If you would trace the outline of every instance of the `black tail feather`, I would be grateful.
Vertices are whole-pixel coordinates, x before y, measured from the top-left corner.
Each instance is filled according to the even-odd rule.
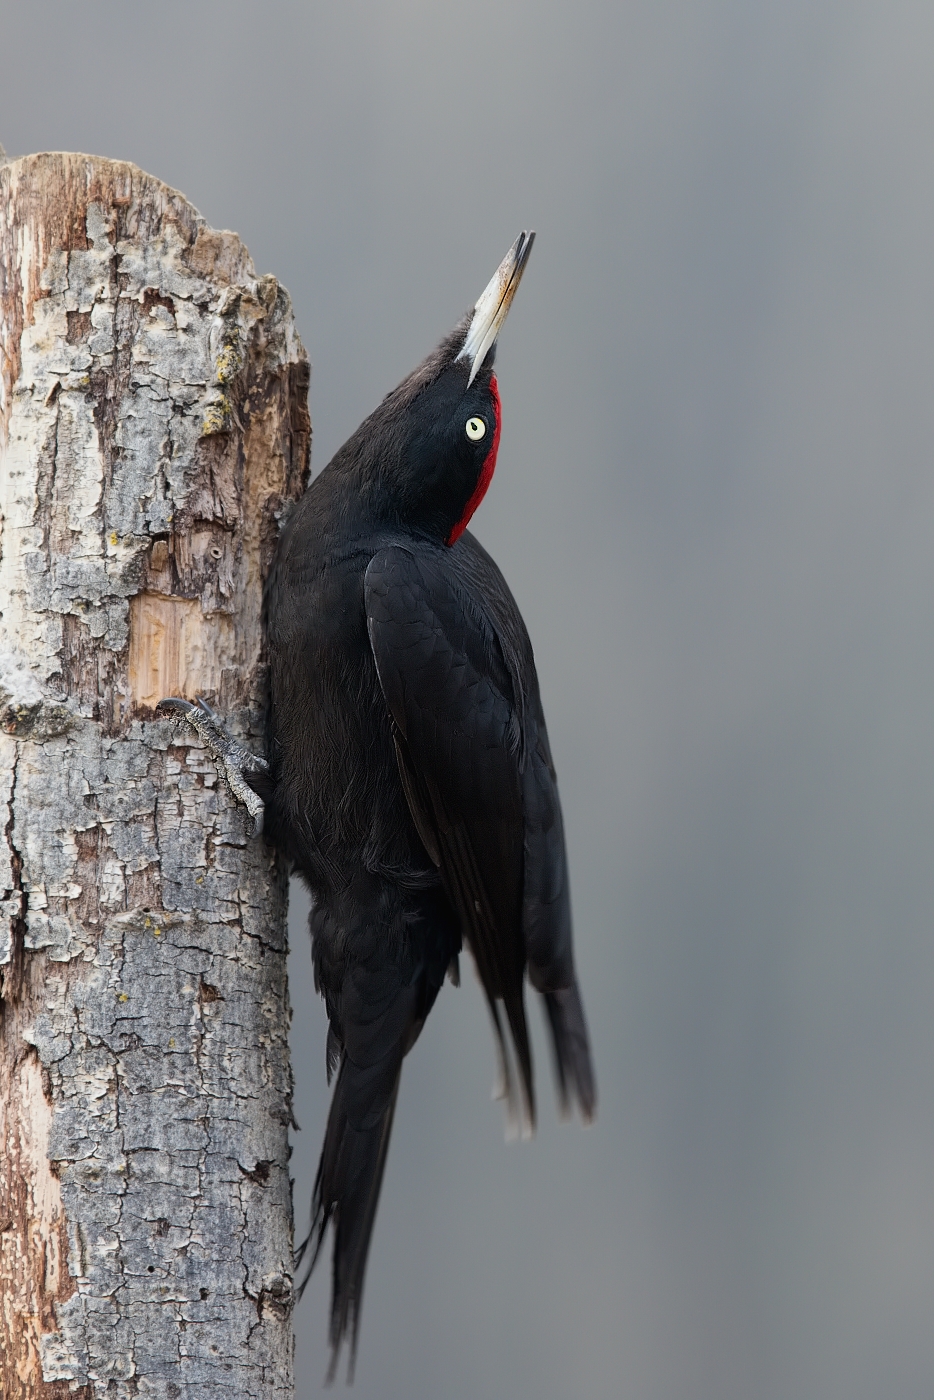
[[[504,999],[504,1005],[510,1029],[518,1067],[521,1094],[529,1133],[534,1132],[536,1121],[536,1110],[531,1049],[521,985],[518,994]]]
[[[507,1023],[512,1039],[512,1050],[515,1057],[516,1080],[513,1076],[509,1042],[505,1033],[500,1008],[500,998],[487,997],[493,1028],[497,1062],[497,1075],[492,1096],[505,1102],[507,1122],[507,1137],[533,1135],[536,1123],[536,1112],[530,1042],[521,993],[519,999],[503,1003]]]
[[[572,1101],[576,1100],[585,1124],[593,1121],[596,1109],[596,1087],[590,1052],[589,1040],[580,993],[575,979],[568,988],[545,993],[544,998],[552,1039],[560,1106],[563,1115],[568,1116],[572,1107]]]
[[[331,1356],[326,1383],[333,1382],[344,1340],[348,1341],[348,1382],[353,1379],[366,1264],[387,1153],[401,1071],[401,1055],[393,1055],[361,1071],[344,1055],[337,1078],[313,1195],[311,1231],[296,1253],[299,1266],[309,1249],[312,1257],[297,1292],[300,1298],[317,1261],[329,1222],[334,1224],[332,1291],[329,1337]]]

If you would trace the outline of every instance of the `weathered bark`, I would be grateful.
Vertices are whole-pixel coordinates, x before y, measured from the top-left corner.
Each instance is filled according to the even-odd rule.
[[[291,1395],[291,1228],[287,1133],[290,1115],[283,875],[193,739],[152,714],[164,694],[210,698],[237,732],[259,748],[263,684],[260,624],[261,581],[284,511],[300,489],[308,461],[307,364],[286,294],[271,276],[256,279],[248,253],[234,233],[212,231],[183,197],[130,164],[52,153],[0,165],[0,514],[0,824],[0,1393],[2,1397],[275,1397]]]

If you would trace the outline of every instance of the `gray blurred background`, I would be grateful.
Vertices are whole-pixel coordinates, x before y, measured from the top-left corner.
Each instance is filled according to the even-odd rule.
[[[496,480],[474,524],[511,581],[535,641],[570,839],[580,969],[595,1043],[602,1103],[590,1132],[557,1123],[536,1013],[544,1121],[533,1144],[504,1147],[487,1016],[474,982],[444,992],[406,1069],[370,1266],[356,1392],[357,1400],[880,1400],[934,1395],[934,159],[934,9],[910,0],[625,0],[332,3],[2,3],[0,137],[11,154],[66,148],[131,159],[184,191],[213,225],[239,230],[257,262],[289,287],[311,359],[316,468],[474,300],[520,227],[540,235],[499,351],[505,425]],[[293,900],[296,1220],[304,1222],[326,1111],[323,1013],[312,992],[301,892]],[[319,1395],[325,1367],[326,1269],[297,1312],[299,1397]]]

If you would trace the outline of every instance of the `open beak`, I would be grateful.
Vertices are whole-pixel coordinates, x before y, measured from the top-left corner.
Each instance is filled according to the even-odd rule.
[[[473,381],[496,338],[509,310],[530,254],[535,235],[533,231],[523,231],[515,241],[490,282],[476,303],[463,347],[457,356],[457,360],[467,360],[470,365],[468,387]]]

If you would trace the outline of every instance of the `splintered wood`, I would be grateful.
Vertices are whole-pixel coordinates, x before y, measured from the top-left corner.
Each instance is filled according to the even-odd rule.
[[[258,277],[237,235],[211,230],[184,198],[130,164],[52,153],[0,165],[0,840],[0,1395],[6,1400],[150,1396],[173,1400],[291,1396],[291,1215],[287,1166],[289,1107],[284,874],[236,807],[194,739],[154,713],[169,694],[211,700],[242,738],[261,749],[264,680],[260,619],[263,578],[284,516],[303,485],[309,453],[308,368],[287,295],[273,277]]]
[[[205,616],[198,600],[142,592],[130,601],[129,683],[132,705],[147,710],[153,710],[163,697],[176,696],[192,699],[218,691],[223,673],[235,671],[236,655],[233,630],[224,614],[216,614],[211,627],[205,626]]]

